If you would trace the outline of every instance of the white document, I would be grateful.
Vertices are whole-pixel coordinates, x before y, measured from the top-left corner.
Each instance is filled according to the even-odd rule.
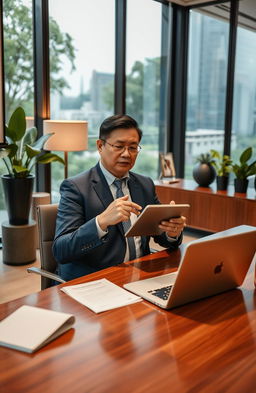
[[[0,346],[8,347],[30,353],[34,352],[66,331],[71,328],[75,320],[73,315],[25,305],[19,308],[3,320],[0,322]]]
[[[70,296],[96,313],[98,313],[112,309],[131,304],[143,300],[138,296],[134,295],[122,288],[106,279],[101,279],[86,283],[69,286],[62,287],[61,290]]]

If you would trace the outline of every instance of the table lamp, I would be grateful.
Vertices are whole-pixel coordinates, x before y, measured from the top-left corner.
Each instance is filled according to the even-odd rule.
[[[52,151],[64,151],[65,171],[65,178],[69,177],[68,176],[68,152],[73,151],[82,151],[87,149],[88,145],[88,122],[84,121],[70,120],[44,120],[44,134],[55,133],[44,143],[44,149]]]

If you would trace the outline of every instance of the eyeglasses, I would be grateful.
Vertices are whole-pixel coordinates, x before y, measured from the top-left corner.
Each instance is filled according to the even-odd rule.
[[[126,148],[128,149],[129,153],[134,154],[138,154],[140,152],[141,148],[141,146],[139,145],[134,146],[130,145],[117,145],[108,143],[106,140],[102,139],[100,140],[104,141],[107,144],[111,146],[113,150],[113,151],[117,152],[122,153],[124,152]]]

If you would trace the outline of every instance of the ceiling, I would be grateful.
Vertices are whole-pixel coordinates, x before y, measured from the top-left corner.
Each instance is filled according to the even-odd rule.
[[[197,10],[210,16],[216,17],[222,19],[228,20],[230,16],[230,2],[231,1],[217,4],[217,0],[216,1],[216,5],[214,5],[203,7],[203,4],[207,0],[167,0],[170,2],[185,6],[189,6],[198,4],[198,5],[202,4]],[[239,9],[238,22],[239,26],[242,26],[251,30],[256,31],[256,0],[239,0]]]
[[[201,4],[206,2],[208,0],[167,0],[167,1],[181,5],[185,6],[192,5]],[[217,3],[218,0],[216,0]]]

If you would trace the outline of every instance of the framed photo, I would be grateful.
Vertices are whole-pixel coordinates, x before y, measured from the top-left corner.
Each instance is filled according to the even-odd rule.
[[[176,175],[176,173],[173,158],[173,154],[169,152],[165,154],[161,153],[160,154],[160,160],[161,170],[160,179],[164,178],[168,178],[175,179]]]

